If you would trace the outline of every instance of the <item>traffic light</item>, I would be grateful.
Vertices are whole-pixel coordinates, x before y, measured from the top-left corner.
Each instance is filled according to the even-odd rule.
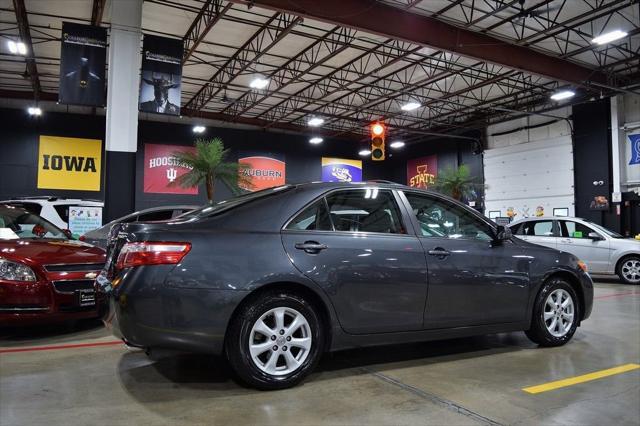
[[[371,157],[373,161],[381,161],[385,160],[385,136],[386,130],[385,125],[379,122],[376,122],[371,125],[370,129],[371,137]]]

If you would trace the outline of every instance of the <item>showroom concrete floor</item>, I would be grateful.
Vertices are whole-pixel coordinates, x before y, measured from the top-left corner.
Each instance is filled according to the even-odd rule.
[[[572,342],[563,348],[538,349],[520,333],[341,352],[325,358],[318,370],[302,386],[284,391],[262,392],[242,387],[233,382],[223,361],[203,356],[186,355],[161,357],[153,362],[141,351],[127,351],[95,323],[84,323],[78,330],[58,327],[40,331],[4,331],[0,337],[0,425],[167,424],[411,424],[432,425],[499,424],[547,424],[640,425],[640,369],[536,394],[526,393],[523,388],[586,374],[622,365],[640,363],[640,287],[624,286],[609,280],[599,280],[593,316],[578,331]],[[32,350],[16,352],[10,350],[27,348]]]

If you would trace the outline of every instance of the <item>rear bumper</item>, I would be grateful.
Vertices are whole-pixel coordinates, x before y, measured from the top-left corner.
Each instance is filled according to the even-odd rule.
[[[98,299],[104,308],[101,313],[104,324],[117,337],[134,346],[148,348],[162,348],[183,351],[222,354],[226,329],[235,308],[245,296],[246,292],[229,290],[212,290],[177,288],[166,285],[164,279],[169,271],[166,265],[133,268],[123,272],[112,281],[101,275],[97,281]]]
[[[22,326],[98,317],[98,305],[86,306],[78,306],[75,293],[64,293],[54,290],[53,285],[47,281],[40,281],[32,283],[28,283],[5,281],[0,281],[0,326]]]

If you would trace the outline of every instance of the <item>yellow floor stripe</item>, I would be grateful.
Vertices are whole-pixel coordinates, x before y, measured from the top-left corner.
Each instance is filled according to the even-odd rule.
[[[569,378],[529,387],[521,389],[524,391],[531,394],[536,394],[586,382],[595,380],[614,375],[619,374],[638,369],[640,369],[640,364],[626,364],[623,365],[583,375]]]

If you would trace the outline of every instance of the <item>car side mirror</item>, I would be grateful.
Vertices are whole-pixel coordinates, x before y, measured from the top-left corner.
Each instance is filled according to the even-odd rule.
[[[68,229],[64,229],[63,232],[65,236],[69,239],[73,239],[73,235],[71,231]]]
[[[588,238],[595,241],[599,241],[604,239],[602,236],[595,232],[589,232],[588,234]]]
[[[503,225],[498,225],[496,235],[496,240],[498,241],[502,241],[510,239],[512,237],[512,233],[510,228]]]

